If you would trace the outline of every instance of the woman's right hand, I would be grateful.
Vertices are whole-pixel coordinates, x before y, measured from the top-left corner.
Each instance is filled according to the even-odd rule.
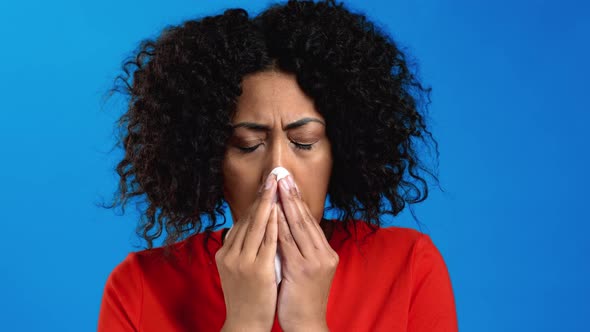
[[[274,265],[277,246],[278,229],[276,204],[277,182],[274,174],[270,174],[266,181],[265,185],[249,210],[248,214],[235,223],[224,242],[223,246],[215,254],[216,264],[219,272],[226,308],[226,318],[223,331],[230,331],[237,327],[242,331],[251,330],[270,331],[274,322],[277,299],[277,285]]]

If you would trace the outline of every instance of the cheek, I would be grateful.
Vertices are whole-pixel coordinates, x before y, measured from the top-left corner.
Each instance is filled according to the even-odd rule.
[[[228,188],[233,188],[235,185],[235,181],[237,174],[240,171],[234,166],[236,166],[234,161],[226,156],[223,161],[222,168],[223,177],[224,185],[224,189],[226,192]]]
[[[304,189],[304,199],[315,219],[320,220],[324,212],[325,199],[327,194],[327,189],[331,173],[331,163],[324,163],[313,168],[308,172],[309,176],[305,176],[300,182]]]
[[[254,167],[244,167],[244,163],[230,157],[225,156],[222,168],[224,181],[223,186],[225,199],[230,206],[233,214],[234,212],[233,218],[239,218],[249,207],[256,198],[256,193],[258,186],[256,173]]]

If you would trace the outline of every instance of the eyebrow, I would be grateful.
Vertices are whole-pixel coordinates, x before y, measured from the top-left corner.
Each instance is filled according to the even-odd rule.
[[[257,131],[269,131],[271,130],[270,126],[252,122],[241,122],[231,126],[233,129],[241,127]],[[300,127],[310,122],[317,122],[325,126],[325,124],[322,120],[315,118],[306,117],[293,122],[286,125],[283,129],[284,131],[289,130]]]

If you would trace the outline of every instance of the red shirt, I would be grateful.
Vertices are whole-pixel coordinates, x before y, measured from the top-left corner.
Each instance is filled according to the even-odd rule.
[[[363,236],[371,230],[365,222],[348,223],[352,236],[348,240],[342,223],[336,221],[337,225],[329,242],[339,256],[339,263],[331,286],[326,317],[330,331],[408,331],[413,332],[458,331],[457,319],[452,286],[444,260],[429,236],[409,228],[395,227],[380,228],[363,242]],[[224,299],[214,255],[221,246],[222,229],[211,233],[208,243],[209,255],[203,246],[204,233],[196,234],[174,245],[192,251],[192,261],[188,261],[186,250],[181,250],[173,254],[174,261],[164,259],[162,247],[131,253],[110,273],[105,285],[98,322],[98,332],[138,331],[153,332],[182,331],[220,331],[226,316]],[[276,316],[272,331],[282,331]],[[354,239],[360,240],[356,246]]]

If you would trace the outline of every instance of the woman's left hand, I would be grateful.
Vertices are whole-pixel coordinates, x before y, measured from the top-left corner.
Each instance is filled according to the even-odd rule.
[[[312,215],[307,205],[302,199],[290,176],[279,181],[281,203],[276,205],[279,209],[278,218],[278,246],[282,256],[282,279],[279,290],[277,307],[279,324],[284,331],[328,331],[326,319],[327,304],[332,282],[339,260],[337,253],[332,249],[321,228]],[[291,182],[290,187],[285,186]]]

